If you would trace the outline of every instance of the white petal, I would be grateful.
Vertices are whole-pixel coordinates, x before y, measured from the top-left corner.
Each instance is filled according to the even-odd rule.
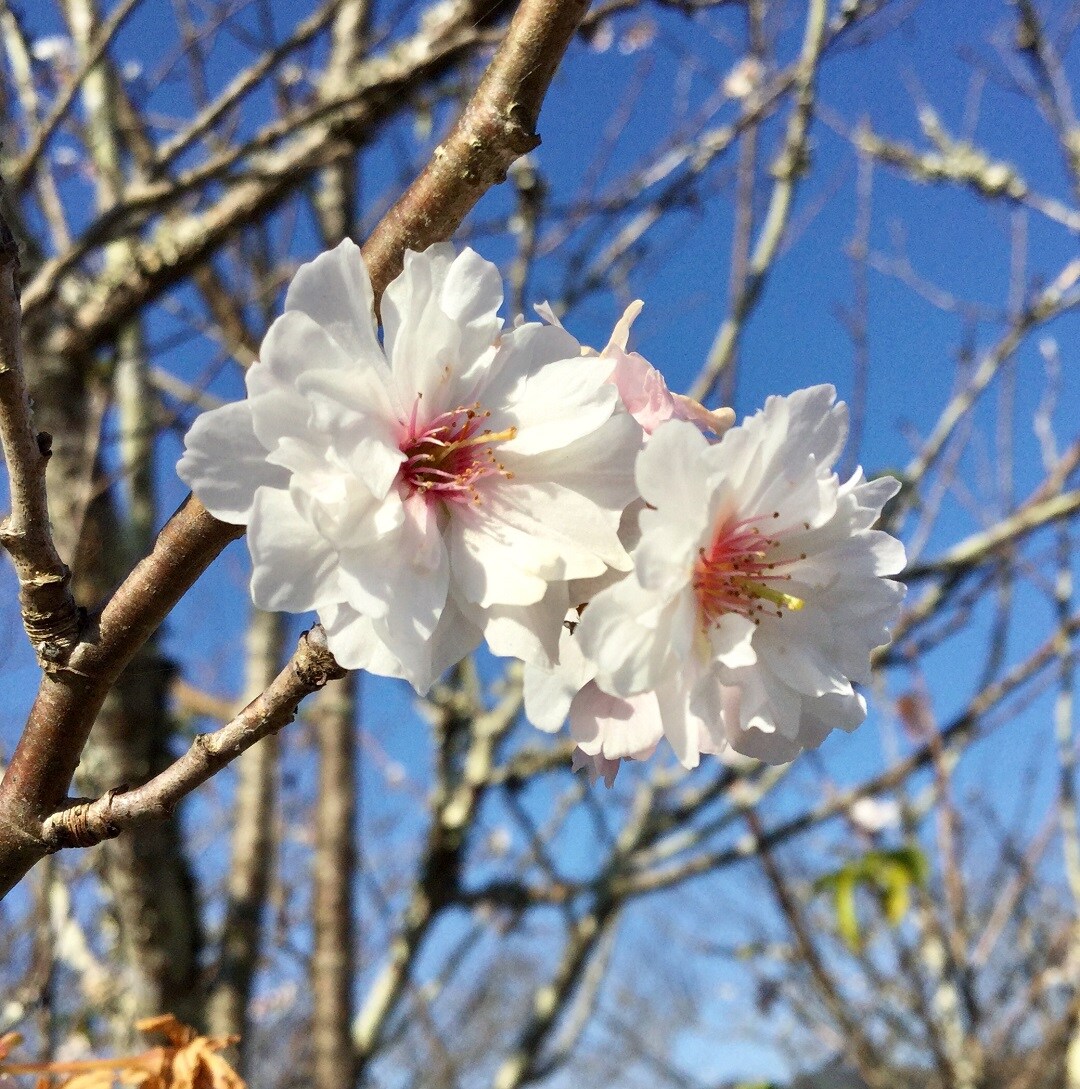
[[[750,620],[737,614],[726,614],[710,627],[708,634],[711,650],[714,658],[730,669],[754,665],[758,657],[752,641],[757,628]]]
[[[463,379],[467,376],[468,365],[482,358],[483,354],[494,345],[502,329],[502,321],[497,315],[503,301],[502,278],[496,266],[483,258],[470,248],[465,248],[450,265],[442,288],[440,302],[442,310],[458,325],[460,337],[459,357],[463,367]]]
[[[350,604],[374,619],[383,620],[388,627],[384,633],[392,650],[404,661],[415,641],[428,639],[434,631],[448,592],[449,568],[447,553],[437,522],[436,512],[417,495],[402,505],[404,520],[395,530],[363,547],[343,550],[341,554],[341,584]]]
[[[465,606],[462,611],[482,626],[485,639],[494,655],[518,658],[523,662],[549,666],[558,660],[560,643],[569,602],[565,583],[551,583],[542,601],[527,606],[495,605],[483,610]],[[480,614],[483,618],[482,624],[474,614]]]
[[[790,739],[797,738],[803,703],[799,696],[778,678],[760,666],[736,672],[737,686],[740,690],[739,713],[736,719],[725,720],[729,741],[736,751],[743,752],[740,742],[742,732],[754,729],[770,734],[777,733]]]
[[[372,621],[346,604],[325,607],[319,610],[320,620],[326,630],[328,646],[339,664],[346,669],[363,669],[377,675],[399,678],[404,676],[400,664],[387,649],[376,633]]]
[[[591,677],[591,670],[576,645],[576,641],[565,628],[560,646],[560,663],[551,667],[525,663],[523,690],[525,713],[531,723],[539,729],[552,733],[557,732],[566,719],[573,699]]]
[[[472,511],[453,517],[448,530],[452,566],[457,594],[465,602],[484,608],[496,604],[528,605],[541,600],[547,588],[547,580],[536,572],[549,566],[555,556],[551,545],[513,527],[504,525],[495,517],[476,517]]]
[[[617,390],[607,382],[608,363],[577,357],[549,363],[527,378],[510,400],[508,420],[516,427],[516,436],[502,446],[509,455],[524,456],[560,449],[600,428],[612,415],[618,402]]]
[[[483,640],[482,631],[458,607],[456,602],[451,597],[446,603],[431,641],[431,656],[430,677],[424,686],[417,685],[417,690],[423,693],[450,668],[476,649]]]
[[[609,760],[628,758],[642,758],[652,752],[663,734],[659,708],[654,693],[647,693],[627,700],[604,693],[594,682],[584,687],[574,700],[570,710],[571,735],[587,755],[600,755]]]
[[[289,389],[304,372],[320,369],[340,369],[348,373],[359,370],[358,364],[326,329],[306,313],[298,310],[287,310],[272,323],[262,343],[259,361],[250,368],[245,376],[250,393],[254,395],[264,392],[271,381]]]
[[[561,448],[548,451],[538,456],[516,457],[499,448],[506,465],[520,482],[548,480],[575,491],[606,510],[621,511],[638,496],[634,476],[634,462],[641,445],[642,430],[629,414],[618,412],[589,434]]]
[[[708,495],[706,488],[706,474],[702,458],[709,448],[708,442],[697,428],[683,421],[673,420],[660,425],[636,461],[636,478],[639,491],[643,498],[654,507],[686,513],[688,517],[699,517],[703,525],[707,513]]]
[[[312,368],[298,376],[297,387],[304,395],[339,405],[342,409],[372,419],[372,426],[378,426],[389,443],[396,445],[403,428],[403,418],[406,414],[405,408],[398,399],[392,383],[376,368],[361,364],[346,370],[331,368]]]
[[[297,511],[288,491],[262,488],[255,495],[247,539],[253,563],[251,583],[252,598],[259,608],[269,611],[305,612],[342,601],[337,579],[338,561],[336,552]]]
[[[285,301],[285,310],[303,312],[323,328],[354,362],[363,359],[374,365],[387,369],[377,337],[375,321],[373,292],[359,246],[347,238],[335,248],[322,254],[299,268],[288,290]]]
[[[579,359],[581,350],[577,341],[561,327],[528,323],[504,332],[499,343],[499,347],[481,387],[481,393],[486,406],[509,404],[520,400],[522,388],[529,376],[539,373],[542,368],[551,363]]]
[[[429,416],[454,408],[473,399],[470,395],[478,380],[477,370],[483,370],[496,353],[493,342],[480,360],[476,357],[486,337],[497,327],[495,313],[501,300],[501,290],[493,299],[491,277],[486,275],[469,288],[467,271],[478,257],[464,258],[463,268],[457,271],[453,246],[439,243],[421,253],[405,252],[403,272],[388,286],[382,301],[384,340],[400,399],[409,406],[419,396]],[[476,327],[461,324],[447,309],[467,314]],[[491,312],[489,325],[480,315],[486,307]]]
[[[282,488],[288,481],[288,472],[267,463],[265,449],[255,436],[250,404],[245,400],[203,413],[195,421],[185,437],[185,451],[177,466],[177,473],[214,517],[232,524],[248,524],[256,491],[261,487]]]
[[[383,615],[375,619],[375,629],[390,651],[400,662],[406,676],[419,692],[425,692],[435,680],[434,635],[447,602],[449,579],[449,560],[432,513],[418,496],[418,503],[406,504],[407,515],[398,540],[399,553],[390,559],[384,575]],[[372,576],[368,584],[370,592],[380,576],[369,569],[365,573]]]
[[[455,509],[450,529],[454,574],[463,599],[481,606],[532,604],[543,596],[547,582],[591,577],[602,574],[608,566],[626,569],[630,561],[618,539],[615,516],[607,515],[577,493],[550,483],[542,484],[517,483],[485,492],[481,504]]]
[[[763,619],[754,642],[754,646],[763,664],[773,673],[783,678],[786,684],[800,694],[815,697],[831,693],[850,695],[851,686],[839,664],[830,653],[831,636],[834,619],[812,606],[797,613],[786,612],[783,617],[767,617]],[[842,616],[835,621],[843,622]]]
[[[339,345],[312,319],[300,311],[290,311],[279,317],[271,326],[263,342],[260,361],[248,369],[246,382],[251,402],[255,433],[266,448],[271,451],[282,436],[305,436],[310,430],[310,407],[296,391],[296,384],[303,374],[312,370],[354,366]]]
[[[646,590],[631,576],[597,595],[585,610],[576,633],[586,656],[596,662],[599,681],[607,692],[625,697],[656,688],[664,676],[683,667],[692,643],[695,621],[686,594],[667,602],[659,602],[655,594]]]
[[[628,344],[631,326],[640,314],[644,306],[643,300],[634,300],[626,308],[623,314],[616,324],[609,340],[608,348],[615,347],[625,351]]]
[[[687,685],[677,677],[668,677],[657,687],[656,695],[665,734],[679,762],[688,769],[696,768],[700,762],[700,740],[702,731],[700,719],[690,712]]]

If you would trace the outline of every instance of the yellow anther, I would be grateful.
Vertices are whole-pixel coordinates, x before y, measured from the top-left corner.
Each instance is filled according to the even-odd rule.
[[[787,594],[760,582],[742,578],[732,580],[754,597],[763,598],[791,611],[798,611],[805,607],[805,601],[793,595]]]

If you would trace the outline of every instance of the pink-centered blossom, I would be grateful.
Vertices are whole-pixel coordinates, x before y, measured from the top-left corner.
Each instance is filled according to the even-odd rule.
[[[584,755],[609,761],[644,755],[665,735],[684,766],[695,767],[702,752],[735,751],[773,763],[787,762],[804,748],[816,747],[835,726],[850,731],[864,719],[867,705],[853,683],[868,681],[871,649],[885,643],[904,590],[887,576],[901,572],[905,561],[902,544],[872,526],[899,484],[889,477],[867,482],[860,470],[842,484],[832,469],[846,438],[846,409],[830,386],[818,386],[784,397],[769,397],[764,409],[712,445],[690,424],[676,420],[659,426],[637,461],[637,483],[648,508],[641,513],[634,572],[590,601],[572,635],[577,657],[562,654],[574,667],[533,674],[526,692],[528,714],[539,727],[550,729],[558,715],[569,715],[573,735],[590,737]],[[596,692],[610,698],[599,706]]]
[[[572,600],[567,584],[631,566],[617,533],[623,510],[634,497],[633,464],[643,433],[607,381],[610,365],[581,356],[580,344],[561,328],[534,323],[505,330],[498,316],[503,288],[496,268],[469,249],[457,255],[449,244],[405,255],[404,272],[387,288],[382,301],[383,339],[379,339],[370,284],[358,247],[349,240],[300,268],[288,291],[284,314],[274,322],[246,379],[248,399],[201,415],[189,433],[178,472],[214,516],[247,526],[254,601],[264,610],[317,611],[340,664],[407,678],[421,692],[485,638],[495,652],[549,664],[557,654],[561,623]]]

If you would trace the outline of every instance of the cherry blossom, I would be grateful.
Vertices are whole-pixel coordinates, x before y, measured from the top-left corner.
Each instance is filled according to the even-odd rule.
[[[729,408],[710,410],[689,397],[671,392],[662,373],[640,354],[627,351],[631,328],[644,306],[643,300],[634,300],[616,324],[606,347],[599,353],[590,348],[583,348],[581,353],[609,361],[613,364],[608,380],[615,386],[624,405],[648,436],[662,423],[672,419],[682,419],[694,423],[703,430],[720,435],[734,423],[736,414]],[[548,303],[543,303],[534,308],[545,322],[560,328],[561,324]]]
[[[264,610],[317,611],[341,665],[406,678],[421,692],[485,638],[494,651],[549,665],[555,659],[563,619],[572,602],[568,584],[632,566],[617,533],[623,510],[635,497],[633,469],[642,429],[622,407],[604,361],[582,357],[579,343],[562,328],[530,322],[505,331],[497,313],[504,297],[497,269],[472,251],[440,245],[405,255],[404,270],[382,296],[383,340],[378,339],[371,288],[358,247],[347,241],[301,267],[246,379],[248,399],[202,415],[190,431],[178,472],[215,517],[248,526],[252,598]]]
[[[600,592],[585,608],[573,636],[579,658],[576,676],[563,666],[532,681],[527,708],[532,720],[548,730],[559,713],[568,714],[576,736],[591,735],[586,752],[612,759],[642,754],[665,735],[684,766],[695,767],[702,752],[720,753],[728,744],[739,753],[775,763],[786,762],[803,749],[817,746],[834,727],[851,730],[865,718],[867,704],[852,684],[868,680],[871,650],[885,642],[904,590],[887,576],[901,572],[905,561],[902,544],[872,526],[899,484],[889,477],[867,482],[860,470],[842,484],[832,469],[846,439],[846,409],[830,386],[820,386],[768,400],[764,409],[711,445],[697,428],[677,419],[659,426],[637,461],[637,482],[645,503],[632,574]],[[624,703],[597,707],[586,686]]]

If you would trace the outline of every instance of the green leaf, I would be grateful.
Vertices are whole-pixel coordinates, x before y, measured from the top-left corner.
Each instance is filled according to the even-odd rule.
[[[928,862],[918,846],[909,844],[896,849],[871,851],[847,863],[832,873],[824,875],[815,882],[814,891],[832,894],[838,935],[853,950],[859,950],[863,944],[857,908],[857,891],[862,886],[872,893],[889,925],[897,927],[909,911],[912,886],[924,886],[928,875]]]

